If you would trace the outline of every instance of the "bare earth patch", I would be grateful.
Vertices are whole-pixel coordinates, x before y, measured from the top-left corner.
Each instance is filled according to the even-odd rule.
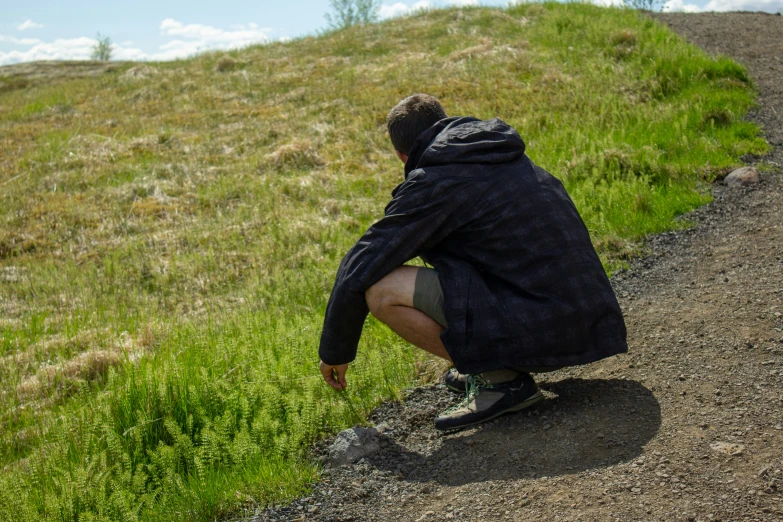
[[[435,414],[458,399],[440,385],[412,390],[403,402],[383,405],[371,417],[376,424],[386,423],[379,452],[353,466],[326,471],[311,496],[258,514],[254,520],[390,520],[413,521],[448,520],[559,520],[762,521],[783,520],[783,278],[783,141],[783,111],[779,111],[783,64],[773,47],[783,41],[783,19],[771,15],[734,13],[715,15],[667,15],[660,18],[710,51],[718,50],[741,60],[748,67],[761,92],[761,107],[753,117],[763,126],[775,150],[766,160],[760,185],[748,189],[714,186],[715,202],[687,216],[697,225],[690,230],[657,235],[648,245],[652,254],[612,279],[628,321],[630,354],[588,365],[538,377],[548,399],[531,413],[508,416],[481,427],[442,436],[431,425]]]

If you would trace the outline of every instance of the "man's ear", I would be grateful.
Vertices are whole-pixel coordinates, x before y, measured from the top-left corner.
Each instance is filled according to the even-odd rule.
[[[395,149],[395,151],[399,159],[405,164],[407,163],[408,157],[408,156]]]

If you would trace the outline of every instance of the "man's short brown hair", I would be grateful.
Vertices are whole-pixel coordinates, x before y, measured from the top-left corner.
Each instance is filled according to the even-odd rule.
[[[403,154],[409,155],[416,139],[419,135],[434,124],[447,116],[439,101],[435,97],[425,94],[414,94],[399,102],[389,113],[387,117],[387,129],[394,148]]]

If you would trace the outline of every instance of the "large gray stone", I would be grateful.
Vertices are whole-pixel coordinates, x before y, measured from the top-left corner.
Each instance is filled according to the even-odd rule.
[[[759,182],[759,172],[753,167],[743,167],[733,171],[725,178],[724,183],[730,187],[743,186],[748,186]]]
[[[380,446],[378,441],[379,435],[378,431],[374,428],[365,428],[356,427],[340,432],[333,444],[329,447],[327,459],[328,466],[337,467],[343,465],[353,464],[359,460],[378,451]]]

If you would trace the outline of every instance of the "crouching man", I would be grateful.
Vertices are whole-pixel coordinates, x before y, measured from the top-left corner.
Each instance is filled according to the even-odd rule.
[[[444,378],[448,387],[466,394],[465,400],[436,417],[435,428],[446,430],[461,428],[529,407],[543,397],[530,373],[584,364],[627,351],[625,324],[619,305],[580,216],[560,181],[532,162],[525,153],[525,145],[518,132],[499,119],[484,121],[470,117],[448,117],[439,102],[429,95],[417,94],[404,99],[388,113],[387,128],[396,154],[405,165],[405,180],[394,189],[384,217],[368,230],[342,260],[328,305],[320,345],[321,371],[327,383],[338,390],[346,387],[346,369],[355,356],[363,324],[369,311],[408,342],[454,364]],[[433,269],[403,265],[418,255]]]

